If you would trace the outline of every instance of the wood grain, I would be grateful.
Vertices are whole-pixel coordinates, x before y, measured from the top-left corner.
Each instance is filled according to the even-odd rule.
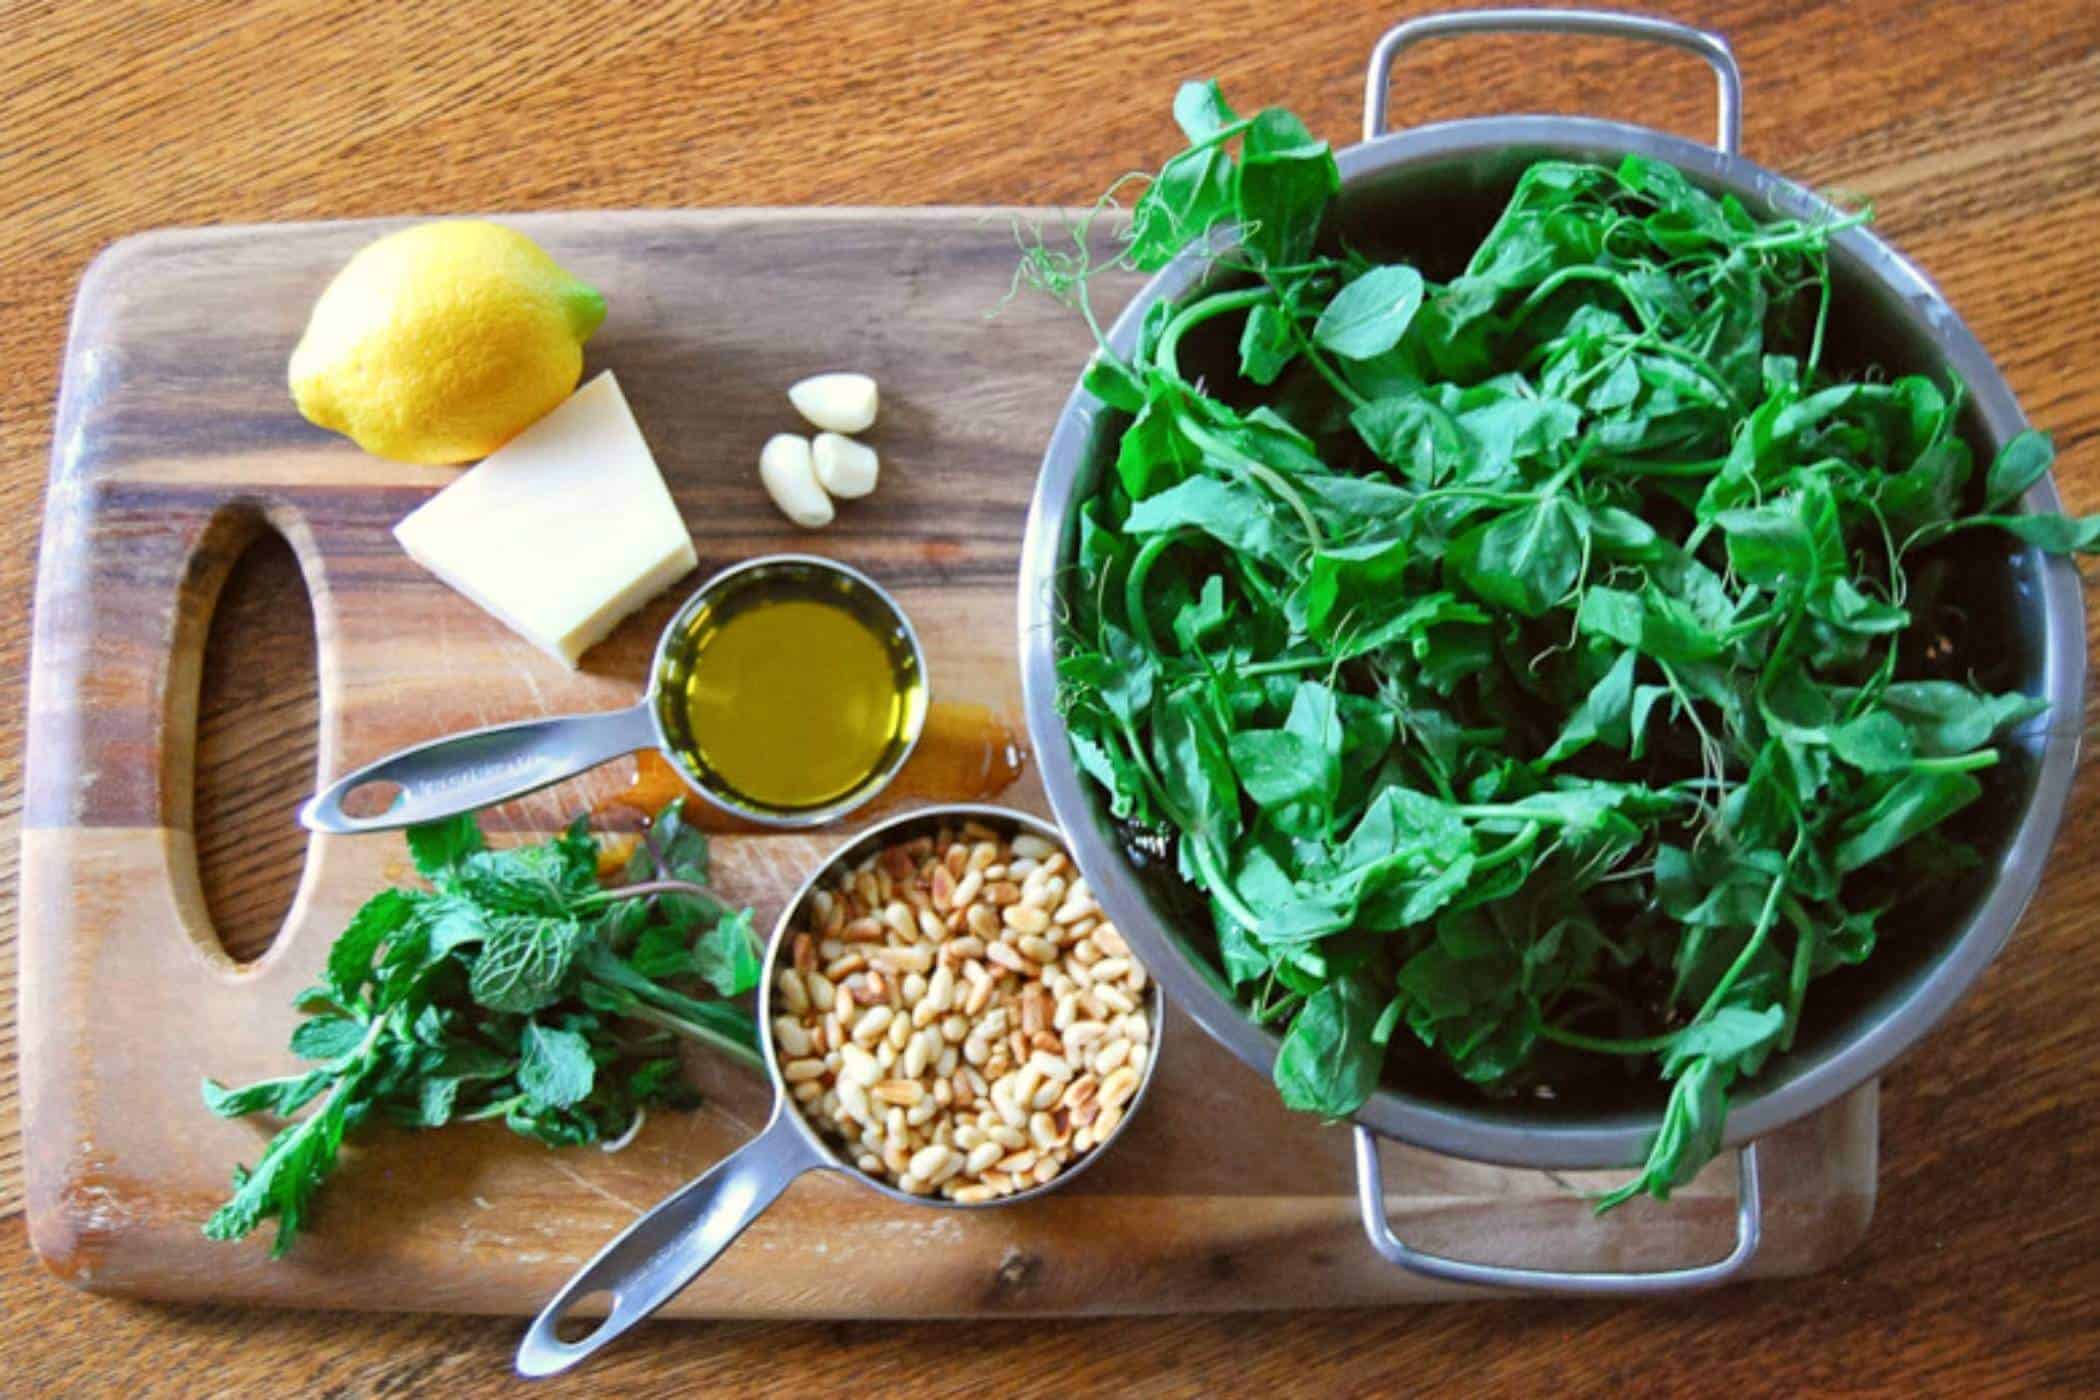
[[[764,1085],[699,1057],[710,1103],[693,1116],[658,1117],[624,1154],[555,1154],[494,1128],[361,1142],[294,1259],[207,1242],[197,1228],[264,1130],[171,1113],[206,1075],[232,1084],[283,1072],[294,994],[313,983],[348,914],[405,864],[399,838],[318,839],[286,851],[279,837],[315,768],[272,740],[307,726],[324,777],[465,725],[633,703],[673,591],[622,626],[570,674],[401,556],[388,527],[451,473],[380,462],[294,416],[272,369],[298,335],[316,287],[381,225],[348,223],[160,233],[118,244],[88,275],[72,323],[38,596],[22,875],[23,1063],[30,1237],[55,1272],[86,1288],[161,1298],[529,1314],[639,1210],[725,1156],[766,1117]],[[709,569],[782,546],[821,550],[881,580],[916,619],[937,704],[981,706],[1019,726],[1012,615],[1030,444],[1042,441],[1088,343],[1076,318],[1041,298],[986,319],[1011,277],[1011,214],[941,210],[532,215],[516,222],[621,308],[588,346],[588,370],[617,373]],[[671,1308],[692,1316],[907,1316],[1288,1307],[1451,1295],[1382,1264],[1359,1240],[1347,1134],[1281,1110],[1267,1086],[1176,1015],[1164,1023],[1158,1091],[1110,1158],[1053,1199],[1015,1211],[951,1217],[883,1203],[834,1178],[801,1184]],[[1718,1164],[1670,1205],[1595,1219],[1575,1178],[1493,1169],[1395,1150],[1387,1206],[1405,1235],[1479,1257],[1556,1267],[1657,1267],[1725,1254],[1735,1211],[1730,1164]],[[759,443],[788,419],[780,387],[828,363],[835,340],[885,386],[884,487],[819,536],[793,538],[752,477]],[[1826,1268],[1855,1246],[1873,1209],[1874,1115],[1870,1088],[1763,1149],[1772,1211],[1759,1274]],[[716,886],[770,929],[784,901],[840,834],[724,833],[711,854]],[[497,810],[496,830],[545,832],[618,790],[619,773],[595,773]],[[275,940],[218,926],[228,888],[291,899]],[[986,795],[1046,812],[1035,774],[997,792]],[[123,1022],[95,1021],[86,1008],[122,999]],[[1100,286],[1105,311],[1134,281]]]
[[[87,6],[17,2],[0,11],[12,65],[0,98],[0,508],[0,594],[17,603],[0,624],[0,837],[20,818],[27,612],[60,352],[74,283],[98,247],[153,225],[463,210],[757,204],[1075,201],[1168,149],[1167,85],[1217,72],[1234,92],[1295,105],[1324,136],[1353,140],[1361,58],[1380,28],[1421,4],[1275,6],[1039,3],[951,8],[877,0],[653,6],[462,2],[424,7],[188,0]],[[2085,910],[2100,886],[2088,782],[2032,913],[1982,987],[1886,1081],[1880,1213],[1864,1247],[1829,1277],[1750,1286],[1695,1303],[1634,1306],[1516,1303],[1248,1318],[940,1326],[668,1326],[605,1361],[577,1390],[642,1393],[797,1384],[875,1391],[1132,1392],[1466,1390],[2085,1389],[2100,1366],[2100,1207],[2081,1186],[2100,1169],[2100,1118],[2088,1086],[2099,1039],[2088,991],[2100,969]],[[1747,150],[1778,170],[1872,196],[1883,227],[1937,277],[2065,453],[2059,481],[2075,509],[2100,508],[2100,355],[2089,332],[2100,284],[2087,249],[2100,206],[2090,155],[2100,137],[2100,12],[2081,0],[2021,4],[1738,0],[1671,7],[1731,35],[1748,73]],[[494,1391],[516,1334],[511,1323],[251,1312],[100,1301],[50,1283],[21,1250],[0,1263],[10,1327],[9,1383],[28,1390],[222,1393],[301,1385],[343,1394]],[[1709,119],[1704,74],[1690,61],[1644,65],[1636,83],[1612,46],[1479,42],[1410,56],[1396,105],[1401,118],[1503,110],[1592,110],[1695,132]],[[0,1210],[20,1202],[12,1080],[0,1082]],[[0,960],[0,1046],[13,1044],[13,960]],[[16,882],[0,877],[0,929],[14,927]]]

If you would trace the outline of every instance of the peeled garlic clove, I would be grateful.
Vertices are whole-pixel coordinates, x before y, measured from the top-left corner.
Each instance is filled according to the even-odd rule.
[[[835,515],[833,504],[816,478],[810,441],[795,434],[776,434],[765,443],[760,455],[759,470],[761,480],[777,507],[796,525],[813,529],[828,525]]]
[[[838,433],[825,432],[817,435],[812,446],[813,466],[818,483],[833,497],[851,499],[868,495],[876,487],[879,470],[879,457],[874,449]]]
[[[808,377],[789,388],[788,395],[794,408],[816,427],[838,433],[855,433],[866,429],[874,423],[878,409],[878,392],[875,380],[864,374],[836,372]]]

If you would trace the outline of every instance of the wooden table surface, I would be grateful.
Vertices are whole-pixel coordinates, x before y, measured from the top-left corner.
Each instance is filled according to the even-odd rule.
[[[604,4],[458,0],[443,5],[109,0],[93,5],[10,1],[0,11],[10,61],[0,109],[0,937],[12,942],[30,600],[59,359],[73,290],[90,257],[112,239],[153,226],[461,211],[721,205],[1075,202],[1175,148],[1166,110],[1180,78],[1215,73],[1239,104],[1288,103],[1338,145],[1356,139],[1363,59],[1382,27],[1423,5],[1056,0],[946,6],[882,0]],[[1496,1302],[1353,1313],[951,1325],[662,1325],[620,1349],[571,1388],[610,1393],[773,1388],[990,1393],[1509,1390],[2071,1387],[2100,1380],[2100,1113],[2088,1096],[2100,1034],[2100,953],[2083,910],[2100,888],[2100,784],[2082,781],[2039,901],[1978,991],[1884,1080],[1880,1211],[1864,1248],[1832,1274],[1669,1303]],[[1935,275],[2060,447],[2060,484],[2074,510],[2100,510],[2100,273],[2090,252],[2100,209],[2100,8],[2087,1],[1735,1],[1674,6],[1732,38],[1747,75],[1745,146],[1751,157],[1809,183],[1870,197],[1885,231]],[[19,1393],[490,1393],[507,1388],[513,1321],[174,1308],[86,1297],[43,1276],[20,1233],[20,1150],[14,1076],[14,956],[0,956],[0,1309],[7,1341],[3,1390]],[[253,796],[312,758],[280,715],[268,725],[286,752],[248,741],[273,666],[297,664],[301,639],[272,601],[289,585],[287,560],[265,554],[245,564],[234,597],[287,639],[254,670],[207,679],[199,803],[221,835],[206,860],[207,891],[231,944],[265,942],[297,866],[296,842],[253,819]],[[1432,49],[1404,63],[1395,119],[1521,110],[1583,111],[1703,134],[1712,118],[1708,80],[1696,62],[1584,42],[1481,40]]]

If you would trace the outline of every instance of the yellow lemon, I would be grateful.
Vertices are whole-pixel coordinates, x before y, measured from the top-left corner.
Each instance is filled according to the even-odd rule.
[[[291,393],[302,415],[321,427],[341,432],[375,455],[404,462],[448,465],[483,458],[571,395],[582,373],[582,344],[603,320],[606,305],[599,293],[567,272],[525,235],[491,222],[457,220],[422,224],[383,237],[354,254],[319,298],[288,367]]]

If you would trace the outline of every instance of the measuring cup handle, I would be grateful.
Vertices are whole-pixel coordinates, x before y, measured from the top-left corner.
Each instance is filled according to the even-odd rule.
[[[334,834],[351,834],[399,828],[453,816],[526,794],[619,756],[657,745],[657,734],[647,701],[631,709],[599,714],[551,718],[490,727],[446,737],[396,753],[349,774],[308,801],[299,818],[309,830]],[[399,792],[387,810],[374,817],[355,817],[344,809],[344,800],[357,789],[376,784],[398,785]]]
[[[538,1378],[560,1373],[583,1361],[664,1305],[703,1272],[798,1175],[825,1163],[794,1120],[794,1111],[783,1099],[765,1129],[730,1156],[639,1219],[578,1271],[530,1325],[516,1355],[515,1368],[522,1377]],[[611,1294],[607,1316],[587,1335],[571,1343],[560,1340],[555,1332],[568,1310],[584,1297],[601,1292]]]

